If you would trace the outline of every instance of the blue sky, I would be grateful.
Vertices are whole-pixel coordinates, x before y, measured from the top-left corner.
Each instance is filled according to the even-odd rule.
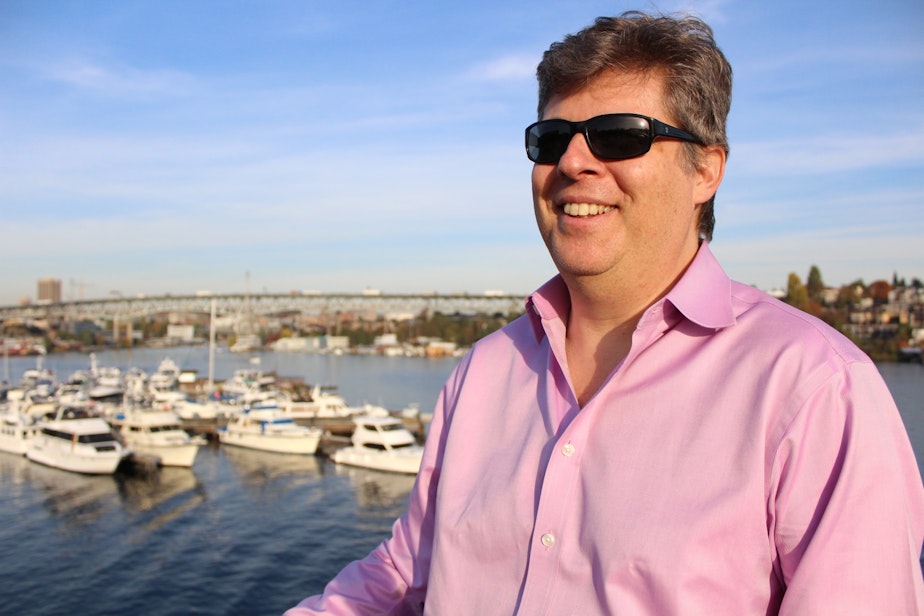
[[[656,5],[590,1],[292,1],[144,0],[67,2],[2,0],[0,9],[0,306],[34,295],[39,277],[60,277],[66,299],[170,293],[316,290],[347,293],[375,287],[385,292],[530,291],[555,273],[535,227],[521,131],[535,118],[535,64],[548,45],[602,15]],[[712,246],[731,277],[764,289],[785,286],[790,271],[804,278],[815,263],[829,285],[924,275],[924,7],[920,0],[843,1],[835,3],[694,1],[658,3],[657,10],[694,12],[709,21],[736,74],[729,126],[732,153],[717,203],[717,228]]]

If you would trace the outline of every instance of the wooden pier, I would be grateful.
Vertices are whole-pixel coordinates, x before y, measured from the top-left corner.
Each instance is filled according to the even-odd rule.
[[[340,418],[309,418],[296,420],[300,425],[313,426],[322,429],[323,433],[318,449],[317,454],[329,457],[335,450],[351,444],[351,436],[355,426],[354,422],[348,417]],[[185,430],[195,435],[200,435],[206,438],[210,445],[216,446],[220,444],[218,430],[225,424],[216,420],[183,420],[182,424]],[[418,443],[423,444],[425,437],[426,421],[420,417],[399,417],[405,426],[415,437]]]

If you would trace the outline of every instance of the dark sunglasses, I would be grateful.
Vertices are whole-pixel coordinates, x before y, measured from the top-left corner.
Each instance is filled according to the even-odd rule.
[[[561,119],[542,120],[527,127],[525,135],[527,157],[533,162],[543,164],[557,163],[566,151],[574,135],[583,134],[590,150],[595,156],[602,159],[617,160],[641,156],[649,151],[655,138],[664,137],[686,141],[703,145],[702,140],[692,134],[653,118],[636,114],[621,113],[597,116],[581,122],[573,122]]]

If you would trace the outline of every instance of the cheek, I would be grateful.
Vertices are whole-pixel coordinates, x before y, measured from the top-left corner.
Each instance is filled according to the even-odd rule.
[[[551,166],[545,165],[535,165],[532,171],[531,180],[532,195],[535,215],[539,221],[547,210],[547,204],[550,198]]]
[[[550,165],[534,165],[531,174],[531,180],[532,192],[534,203],[538,203],[546,191],[545,187],[548,185],[550,174]]]

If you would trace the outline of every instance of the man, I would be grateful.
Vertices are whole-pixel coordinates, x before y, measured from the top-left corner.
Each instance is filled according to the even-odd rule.
[[[634,12],[605,19],[551,47],[538,67],[540,121],[526,129],[536,220],[559,274],[529,298],[526,315],[478,343],[450,377],[441,393],[408,513],[395,523],[393,536],[363,560],[349,564],[318,597],[308,598],[289,614],[335,613],[528,614],[924,614],[924,588],[918,559],[924,534],[924,491],[904,427],[874,364],[845,338],[819,321],[727,278],[709,251],[713,198],[723,177],[727,152],[725,125],[731,94],[731,70],[704,22],[691,18],[654,17]]]

